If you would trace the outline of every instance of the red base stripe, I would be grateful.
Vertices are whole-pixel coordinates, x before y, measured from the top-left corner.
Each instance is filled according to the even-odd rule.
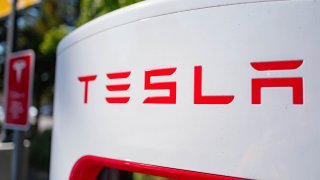
[[[155,166],[126,161],[104,158],[93,156],[84,156],[77,161],[74,166],[71,172],[69,180],[95,180],[103,168],[109,168],[121,170],[126,171],[139,173],[156,176],[173,179],[180,180],[240,180],[244,178],[238,178],[211,174],[196,172],[184,170]]]

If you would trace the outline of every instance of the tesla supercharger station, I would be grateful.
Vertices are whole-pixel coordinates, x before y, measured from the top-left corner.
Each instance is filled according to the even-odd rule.
[[[272,1],[244,0],[213,1],[209,0],[155,0],[142,2],[105,15],[90,22],[69,35],[58,45],[54,116],[54,124],[50,178],[54,180],[71,179],[95,179],[103,168],[111,168],[160,176],[172,179],[235,179],[239,178],[262,179],[320,179],[320,68],[320,0],[299,0]]]

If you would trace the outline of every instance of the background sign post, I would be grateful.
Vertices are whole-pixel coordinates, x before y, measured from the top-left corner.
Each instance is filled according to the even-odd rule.
[[[13,136],[14,146],[14,150],[12,160],[12,169],[11,176],[13,180],[22,179],[18,177],[22,174],[22,169],[20,164],[22,157],[22,148],[23,140],[22,131],[27,131],[29,128],[29,107],[31,103],[32,95],[32,86],[34,63],[34,52],[30,50],[23,51],[14,53],[13,52],[7,61],[6,66],[6,77],[5,92],[6,96],[5,100],[6,104],[5,112],[6,116],[5,125],[5,129],[14,129]]]

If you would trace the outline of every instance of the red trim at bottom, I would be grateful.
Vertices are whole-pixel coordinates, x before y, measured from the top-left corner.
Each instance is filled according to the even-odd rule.
[[[111,159],[98,157],[94,156],[84,156],[77,161],[74,166],[71,172],[69,180],[95,180],[103,168],[109,168],[121,170],[126,171],[139,173],[167,178],[179,180],[240,180],[244,178],[238,178],[211,174],[182,170],[170,168],[149,165],[132,162]]]

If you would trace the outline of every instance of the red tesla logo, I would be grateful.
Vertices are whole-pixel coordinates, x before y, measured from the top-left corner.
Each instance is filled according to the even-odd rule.
[[[293,104],[303,104],[303,77],[280,77],[276,78],[252,78],[252,104],[261,104],[261,88],[272,88],[291,87],[293,96]],[[151,77],[162,76],[172,76],[177,70],[176,66],[171,68],[155,69],[145,71],[144,90],[168,90],[170,95],[164,96],[157,96],[147,97],[143,100],[143,104],[176,104],[177,84],[175,81],[169,82],[151,82]],[[235,96],[233,95],[203,95],[202,90],[203,83],[202,80],[202,66],[195,66],[194,69],[194,104],[229,104],[234,100]],[[251,65],[256,71],[262,71],[293,70],[299,68],[302,64],[304,60],[288,60],[284,61],[256,62],[252,62]],[[84,103],[88,104],[89,82],[95,81],[97,75],[90,75],[86,76],[82,76],[78,78],[80,82],[84,83]],[[126,91],[130,88],[131,84],[111,84],[105,86],[108,91]],[[111,80],[128,78],[132,72],[129,71],[125,72],[107,73],[107,79]],[[121,97],[106,97],[106,103],[127,104],[131,98],[127,96]]]

